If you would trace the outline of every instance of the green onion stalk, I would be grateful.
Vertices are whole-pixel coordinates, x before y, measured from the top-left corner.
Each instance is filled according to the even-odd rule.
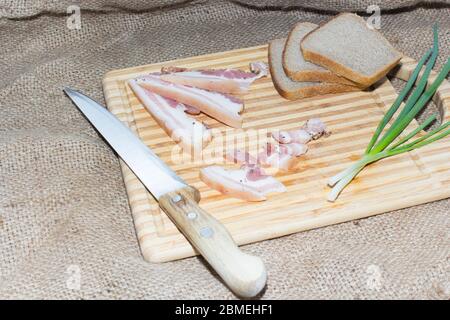
[[[438,36],[437,24],[433,26],[433,47],[420,59],[405,86],[378,125],[361,159],[345,170],[336,175],[329,180],[328,184],[332,189],[328,196],[328,201],[334,202],[345,187],[368,165],[379,160],[414,150],[446,137],[450,134],[450,122],[443,123],[435,129],[430,131],[421,137],[411,141],[419,133],[437,120],[438,118],[437,114],[431,115],[420,125],[404,137],[396,142],[394,142],[423,109],[436,92],[438,88],[446,78],[450,71],[450,56],[436,78],[430,86],[426,88],[428,79],[439,53]],[[383,131],[402,105],[403,101],[403,106],[397,117],[382,136]],[[423,73],[414,89],[413,88],[426,61],[427,63]],[[409,94],[409,97],[404,101]]]

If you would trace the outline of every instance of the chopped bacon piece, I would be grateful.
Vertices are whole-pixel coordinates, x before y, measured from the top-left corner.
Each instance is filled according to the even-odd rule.
[[[213,92],[188,86],[171,83],[164,81],[159,78],[161,76],[150,75],[138,78],[136,81],[139,85],[155,93],[193,107],[226,124],[232,127],[238,128],[242,127],[242,118],[239,113],[243,110],[243,102],[238,98],[216,92]]]
[[[257,62],[251,62],[249,65],[249,67],[251,72],[257,74],[259,78],[267,76],[269,72],[269,68],[267,64],[265,62],[259,61],[255,61]]]
[[[282,144],[291,143],[299,143],[306,144],[312,139],[316,140],[322,136],[326,136],[330,134],[327,130],[326,126],[321,120],[317,118],[309,119],[302,128],[297,130],[281,131],[276,131],[272,133],[272,137],[277,141]]]
[[[258,158],[263,166],[277,168],[284,171],[288,171],[292,169],[297,163],[298,162],[297,158],[293,155],[286,153],[287,154],[275,153],[271,155],[267,155],[264,151],[259,154]]]
[[[277,145],[269,143],[268,142],[263,151],[258,154],[258,160],[263,166],[270,167],[278,168],[285,171],[289,171],[291,169],[296,165],[298,161],[297,157],[306,153],[308,149],[305,144],[297,143],[281,144]]]
[[[175,142],[180,143],[182,149],[187,151],[200,150],[212,139],[211,131],[206,128],[202,123],[188,116],[185,112],[186,106],[178,102],[161,96],[139,86],[135,80],[129,80],[130,87],[147,110],[165,131]]]
[[[242,167],[245,171],[246,169],[246,178],[250,181],[255,181],[263,179],[265,179],[267,176],[264,171],[259,165],[253,164],[254,165],[247,164]]]
[[[257,169],[253,167],[249,169],[245,167],[237,170],[227,170],[219,166],[209,166],[200,170],[200,179],[211,188],[216,190],[223,194],[249,201],[261,201],[266,200],[266,194],[274,192],[285,192],[286,190],[285,186],[273,177],[265,174]]]
[[[286,144],[287,143],[299,143],[304,144],[308,143],[311,139],[312,138],[311,136],[306,130],[302,129],[297,129],[299,130],[281,131],[277,131],[272,133],[272,137],[280,143]]]
[[[303,155],[304,153],[305,155],[308,150],[308,148],[306,144],[298,143],[290,143],[286,144],[282,144],[279,146],[280,150],[282,150],[283,153],[287,153],[293,155],[297,157]]]
[[[268,142],[263,151],[258,154],[258,160],[263,166],[276,168],[280,169],[284,171],[288,171],[296,165],[298,161],[297,157],[293,154],[292,154],[290,149],[282,147],[284,145],[275,145]]]
[[[300,129],[298,130],[294,130],[290,133],[291,135],[291,139],[292,139],[290,143],[301,143],[305,144],[309,142],[311,140],[311,136],[307,131]]]
[[[277,142],[282,143],[290,143],[292,140],[291,136],[289,131],[274,131],[276,132],[272,132],[272,136]]]
[[[236,69],[216,69],[190,70],[185,68],[171,67],[163,67],[162,72],[161,79],[165,81],[177,84],[184,85],[217,92],[226,93],[241,94],[247,92],[251,83],[262,76],[262,72],[256,74],[252,72],[247,72]]]
[[[305,125],[304,128],[311,136],[314,140],[318,139],[322,136],[328,136],[331,132],[327,131],[326,125],[321,120],[317,118],[313,118],[313,119],[308,120]]]
[[[247,152],[239,149],[235,149],[230,151],[225,154],[225,159],[231,162],[238,164],[257,164],[257,159],[252,156]]]

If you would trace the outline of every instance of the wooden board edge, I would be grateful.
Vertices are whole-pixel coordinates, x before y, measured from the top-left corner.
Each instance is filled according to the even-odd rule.
[[[437,90],[433,97],[433,101],[439,109],[442,120],[450,120],[450,83],[445,79],[441,85]],[[399,65],[390,72],[390,75],[403,81],[407,81],[416,67],[418,63],[413,59],[409,57],[403,57],[400,62]],[[436,71],[432,71],[429,78],[427,82],[427,86],[428,88],[435,79],[436,79],[437,75]],[[425,67],[424,67],[419,75],[419,79],[423,72]]]
[[[435,190],[434,194],[428,194],[422,197],[415,195],[410,197],[410,203],[405,201],[403,206],[391,206],[386,202],[380,201],[376,210],[368,211],[361,210],[355,214],[354,212],[339,216],[337,220],[335,216],[328,216],[326,215],[315,220],[303,221],[298,224],[292,224],[290,229],[280,229],[274,232],[272,226],[265,229],[258,229],[258,234],[256,233],[247,235],[248,241],[237,238],[235,241],[239,246],[244,246],[262,241],[279,238],[301,232],[339,224],[370,217],[385,213],[408,208],[434,201],[438,201],[450,197],[450,190],[445,190],[443,194],[441,190]],[[162,252],[156,248],[148,246],[142,250],[144,259],[149,262],[154,263],[162,263],[184,259],[199,255],[192,247],[185,246],[176,250]]]
[[[192,247],[188,247],[180,249],[169,254],[162,252],[156,252],[159,250],[145,245],[145,241],[139,241],[142,253],[145,260],[152,263],[158,263],[172,261],[198,255]],[[294,231],[283,232],[269,237],[262,237],[262,239],[255,238],[255,240],[239,243],[239,245],[243,245],[253,243],[263,240],[277,238],[297,232],[309,230],[320,227],[347,222],[355,219],[353,216],[346,219],[339,219],[334,222],[331,222],[324,219],[323,224],[307,227],[312,222],[305,223],[304,227],[299,227]],[[123,81],[123,74],[138,67],[132,67],[124,69],[111,71],[106,74],[103,79],[103,85],[104,91],[115,83],[118,85],[118,81]],[[449,117],[448,109],[450,102],[450,86],[446,80],[445,83],[446,87],[440,89],[436,95],[438,103],[441,102],[444,112],[445,119]],[[394,76],[406,81],[411,73],[411,66],[415,61],[409,61],[410,58],[403,58],[407,60],[402,62],[399,70]],[[356,218],[359,219],[383,213],[389,211],[401,209],[424,203],[424,201],[414,197],[416,202],[403,207],[380,209],[375,212],[369,213],[362,213],[361,216]],[[434,195],[432,199],[425,200],[425,202],[435,201],[446,198],[450,196],[450,191],[443,195],[442,194]],[[254,47],[235,50],[236,52],[254,49],[256,48],[265,49],[267,45]],[[123,176],[127,169],[131,171],[124,163],[121,163]],[[197,56],[202,58],[219,55],[218,53]],[[168,64],[174,61],[179,62],[183,60],[174,60],[160,63],[159,65]],[[155,67],[155,63],[150,65],[140,66],[143,68]],[[128,118],[126,122],[130,128],[134,127]],[[105,99],[109,106],[107,94],[105,92]],[[272,230],[267,232],[273,234]],[[121,96],[122,103],[124,97]],[[131,111],[127,111],[128,116]]]

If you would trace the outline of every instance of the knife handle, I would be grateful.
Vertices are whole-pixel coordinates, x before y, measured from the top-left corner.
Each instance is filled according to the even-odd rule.
[[[198,206],[199,194],[196,188],[188,187],[164,195],[159,198],[159,206],[164,210],[179,229],[195,248],[208,262],[234,293],[242,297],[252,297],[256,295],[264,288],[267,276],[265,266],[260,258],[245,253],[240,250],[225,227],[217,220]]]

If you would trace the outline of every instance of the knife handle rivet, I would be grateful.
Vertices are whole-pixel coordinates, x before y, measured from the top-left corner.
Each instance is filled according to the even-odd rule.
[[[188,214],[187,212],[187,216],[189,220],[193,220],[197,218],[197,213],[193,212],[189,212]]]
[[[204,227],[200,229],[200,235],[205,238],[210,238],[212,237],[214,232],[213,231],[210,227]]]
[[[177,202],[181,201],[182,198],[181,195],[177,194],[178,195],[173,196],[171,200],[172,200],[173,203],[179,203]]]

